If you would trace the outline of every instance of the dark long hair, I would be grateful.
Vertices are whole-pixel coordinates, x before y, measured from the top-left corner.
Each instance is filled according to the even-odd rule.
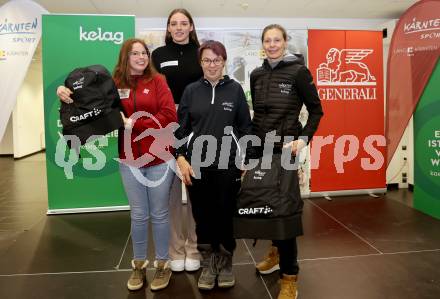
[[[148,64],[144,71],[142,76],[147,80],[151,79],[156,72],[152,64],[150,57],[150,52],[147,46],[143,40],[135,38],[125,40],[120,50],[117,64],[114,69],[113,74],[113,79],[118,83],[118,87],[127,88],[134,88],[134,83],[131,79],[130,69],[128,61],[129,61],[129,54],[132,49],[134,43],[140,43],[145,49],[147,53],[149,59]]]
[[[178,8],[171,11],[168,17],[167,24],[165,39],[165,43],[167,44],[173,41],[171,34],[168,30],[168,27],[170,23],[170,20],[174,14],[179,13],[180,13],[186,16],[193,27],[193,29],[190,33],[189,36],[190,42],[196,44],[198,48],[200,45],[197,35],[195,25],[193,19],[191,15],[186,9],[182,8]]]

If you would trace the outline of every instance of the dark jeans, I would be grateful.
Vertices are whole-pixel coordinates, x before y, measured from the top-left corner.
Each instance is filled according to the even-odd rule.
[[[236,197],[241,184],[240,177],[240,171],[236,168],[224,170],[214,169],[201,169],[201,179],[196,179],[192,178],[192,186],[188,186],[189,197],[191,201],[193,214],[196,225],[197,244],[211,244],[214,250],[218,250],[220,244],[231,253],[235,249],[236,243],[233,237],[233,217],[236,205]]]
[[[297,247],[296,236],[295,238],[284,240],[273,240],[273,245],[277,247],[279,252],[280,260],[279,264],[280,268],[280,275],[284,274],[291,275],[298,275],[299,269],[297,258]]]

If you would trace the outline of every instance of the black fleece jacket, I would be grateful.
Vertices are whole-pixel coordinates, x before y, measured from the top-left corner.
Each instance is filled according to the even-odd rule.
[[[207,80],[203,78],[187,86],[182,97],[178,110],[179,128],[176,132],[176,138],[180,140],[189,136],[188,142],[176,149],[176,155],[183,155],[190,161],[197,164],[197,160],[192,159],[193,153],[193,145],[197,138],[202,135],[215,137],[216,142],[215,150],[207,150],[206,141],[202,149],[200,161],[205,161],[207,156],[212,157],[215,153],[215,158],[209,168],[226,168],[233,167],[238,147],[239,149],[238,140],[245,135],[250,134],[251,128],[251,121],[249,109],[244,92],[240,84],[226,76],[214,86]],[[222,145],[222,140],[225,135],[231,144],[230,151],[226,150],[222,151],[229,154],[228,160],[224,163],[219,164],[220,152]],[[244,154],[240,147],[239,153],[243,158]],[[226,146],[227,142],[222,146]]]
[[[155,49],[152,53],[152,61],[156,69],[166,77],[169,86],[172,92],[175,104],[179,104],[184,90],[187,85],[200,79],[203,75],[203,73],[198,58],[198,46],[191,42],[184,45],[177,44],[171,41],[164,46]]]

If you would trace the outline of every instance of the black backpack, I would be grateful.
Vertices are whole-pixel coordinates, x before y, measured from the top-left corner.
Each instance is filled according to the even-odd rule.
[[[236,212],[234,218],[234,238],[246,238],[276,240],[282,240],[289,239],[303,234],[302,221],[302,217],[303,201],[300,195],[300,189],[297,169],[298,169],[297,157],[292,155],[290,149],[283,149],[281,145],[275,145],[272,152],[264,154],[264,148],[259,147],[255,148],[251,148],[247,155],[254,158],[259,157],[257,166],[251,170],[247,171],[243,178],[242,184],[237,199]],[[279,126],[283,141],[285,136],[286,116]],[[270,165],[264,165],[263,161],[271,161]]]
[[[93,65],[75,69],[69,74],[65,80],[65,86],[74,92],[71,96],[73,100],[72,104],[61,102],[60,115],[60,119],[63,126],[63,135],[76,135],[80,140],[83,145],[91,135],[104,135],[113,131],[123,126],[123,122],[120,113],[120,100],[118,91],[110,73],[103,65]]]
[[[234,238],[242,238],[278,240],[288,239],[302,234],[302,230],[301,215],[303,206],[303,202],[300,196],[299,183],[297,170],[287,170],[282,167],[281,159],[282,155],[280,153],[273,154],[271,164],[269,169],[262,169],[262,162],[263,158],[260,158],[257,167],[247,171],[243,178],[242,184],[237,199],[236,212],[234,218]],[[292,164],[295,157],[290,157]]]

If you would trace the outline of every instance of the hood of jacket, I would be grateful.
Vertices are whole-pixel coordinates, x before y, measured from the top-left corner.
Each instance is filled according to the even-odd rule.
[[[271,64],[266,57],[263,63],[263,67],[267,68],[272,69],[283,66],[284,65],[290,65],[294,64],[305,65],[305,60],[303,55],[302,54],[298,54],[286,53],[283,57],[278,63],[273,66],[271,66]]]

